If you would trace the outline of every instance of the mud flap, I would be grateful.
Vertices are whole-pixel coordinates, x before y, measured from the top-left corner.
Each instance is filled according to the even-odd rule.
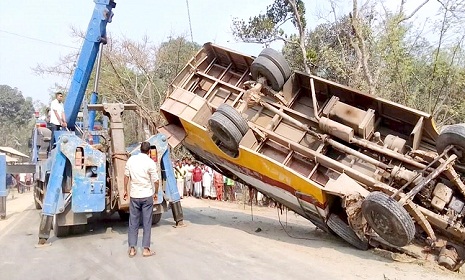
[[[58,226],[66,226],[79,225],[83,225],[87,224],[87,215],[84,213],[75,213],[70,206],[67,206],[62,213],[57,213],[56,216],[56,221]]]
[[[365,233],[366,223],[363,218],[361,211],[361,205],[364,199],[370,192],[364,188],[353,179],[344,173],[343,173],[335,180],[329,180],[325,187],[325,191],[334,195],[341,197],[343,200],[342,205],[346,212],[347,216],[348,223],[355,233],[362,241],[366,240]]]

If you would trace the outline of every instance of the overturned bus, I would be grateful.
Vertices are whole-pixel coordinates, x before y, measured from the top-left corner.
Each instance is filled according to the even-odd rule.
[[[161,110],[168,123],[159,131],[168,135],[171,146],[182,144],[200,160],[227,175],[238,179],[312,222],[319,228],[337,235],[358,249],[366,250],[371,245],[400,250],[411,243],[422,244],[440,265],[455,271],[461,266],[465,255],[465,185],[463,181],[465,173],[465,126],[460,124],[448,126],[438,133],[431,115],[350,88],[318,77],[300,72],[292,72],[283,56],[272,49],[266,48],[256,57],[247,56],[208,42],[189,62],[171,84]]]

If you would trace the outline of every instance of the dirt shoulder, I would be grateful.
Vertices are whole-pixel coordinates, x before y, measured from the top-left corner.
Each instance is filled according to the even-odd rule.
[[[403,271],[399,276],[391,277],[385,276],[386,279],[425,279],[435,275],[441,279],[465,279],[465,275],[462,268],[461,272],[452,272],[428,260],[421,260],[413,258],[407,255],[373,248],[367,251],[358,251],[340,239],[317,228],[307,220],[291,211],[274,208],[245,205],[241,202],[231,203],[205,199],[197,199],[189,197],[182,200],[182,206],[209,217],[224,226],[242,230],[255,235],[259,235],[282,242],[287,242],[297,250],[302,250],[321,255],[334,268],[334,263],[338,263],[338,269],[347,269],[348,273],[357,267],[363,268],[365,274],[371,270],[375,273],[381,271],[393,269]],[[315,247],[303,246],[298,246],[303,243],[315,243]],[[366,265],[362,264],[360,259],[366,259]]]
[[[18,218],[19,218],[21,213],[28,209],[33,209],[34,205],[33,194],[32,190],[20,194],[15,190],[10,190],[10,191],[7,197],[6,206],[6,219],[0,219],[0,233],[4,232],[8,227],[12,223]]]

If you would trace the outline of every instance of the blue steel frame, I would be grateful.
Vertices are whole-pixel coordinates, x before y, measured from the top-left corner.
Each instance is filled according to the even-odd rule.
[[[68,126],[70,128],[74,128],[77,116],[81,106],[89,80],[91,74],[99,51],[99,45],[106,42],[106,25],[111,22],[113,16],[112,9],[116,4],[111,0],[94,0],[95,6],[93,14],[88,27],[86,36],[83,43],[77,64],[69,90],[64,103],[64,108]]]
[[[166,181],[165,190],[165,194],[168,201],[174,203],[180,201],[181,199],[177,186],[174,170],[170,156],[169,148],[167,139],[164,134],[159,133],[152,136],[147,140],[152,146],[156,147],[157,153],[157,161],[160,173],[162,179]],[[163,199],[163,192],[161,188],[159,188],[158,201],[154,203],[158,204],[162,203]],[[132,155],[139,154],[140,149],[135,148],[131,154]]]
[[[100,44],[106,42],[106,27],[107,23],[111,22],[113,16],[112,9],[117,4],[112,0],[94,0],[95,6],[92,17],[89,24],[84,42],[82,46],[77,65],[73,75],[72,82],[64,103],[64,108],[69,128],[73,129],[75,125],[76,119],[82,103],[89,80],[92,71],[98,54]],[[62,184],[64,177],[66,162],[66,157],[61,151],[61,146],[60,139],[63,134],[76,137],[68,132],[56,132],[55,139],[58,139],[55,150],[51,157],[52,162],[51,173],[43,203],[43,215],[52,216],[57,213],[57,208],[61,207],[63,203]]]
[[[6,183],[6,155],[4,154],[0,154],[0,197],[5,197],[7,196]]]

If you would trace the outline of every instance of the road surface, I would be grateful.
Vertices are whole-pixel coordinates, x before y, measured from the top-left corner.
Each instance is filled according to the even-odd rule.
[[[120,221],[117,215],[104,219],[91,221],[84,234],[65,238],[50,237],[51,247],[36,248],[40,212],[34,208],[31,193],[17,195],[7,201],[7,219],[0,221],[0,279],[268,279],[418,279],[465,279],[463,274],[448,271],[428,262],[406,259],[406,263],[390,260],[391,254],[376,250],[362,251],[354,249],[342,241],[317,229],[307,221],[291,212],[280,212],[273,208],[244,206],[239,204],[187,198],[182,200],[184,215],[187,227],[175,229],[171,213],[165,213],[159,225],[152,227],[152,247],[158,255],[147,258],[142,257],[140,248],[136,257],[127,258],[127,223]]]

